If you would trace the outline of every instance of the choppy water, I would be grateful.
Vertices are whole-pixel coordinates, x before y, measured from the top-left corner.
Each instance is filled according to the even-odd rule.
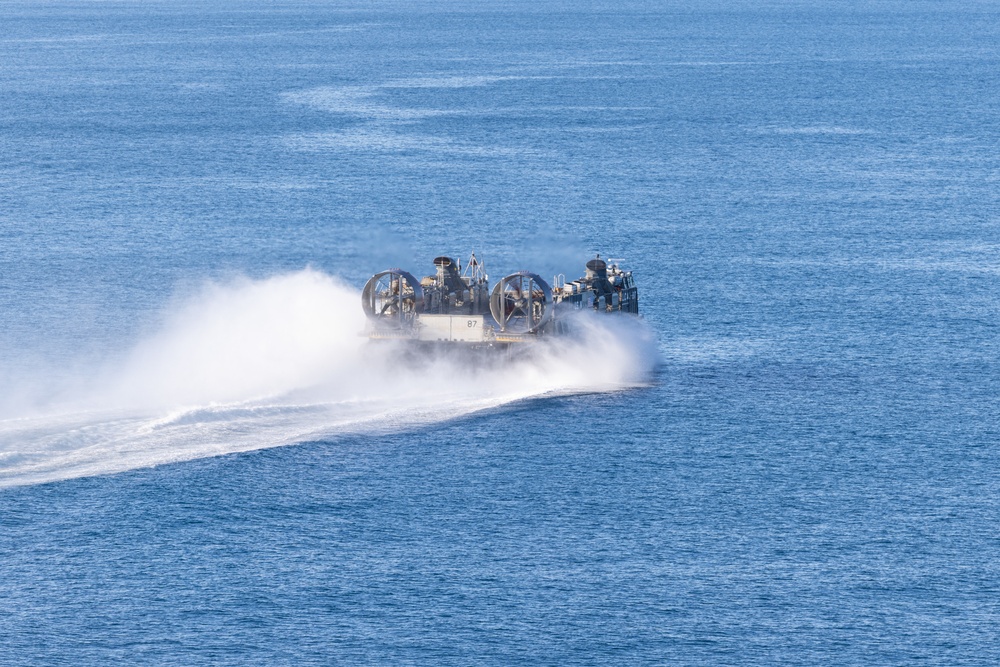
[[[471,3],[292,4],[7,2],[0,15],[0,664],[894,664],[991,665],[1000,661],[998,379],[1000,16],[991,3],[874,2],[854,7],[807,2],[754,5],[508,3],[488,10]],[[521,268],[574,275],[592,252],[622,258],[636,272],[653,349],[640,331],[603,331],[509,368],[477,372],[446,360],[410,370],[363,347],[358,289],[371,272],[396,264],[421,273],[436,254],[482,255],[493,277]]]

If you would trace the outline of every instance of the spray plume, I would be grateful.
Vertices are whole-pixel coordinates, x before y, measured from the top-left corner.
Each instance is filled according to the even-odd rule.
[[[257,281],[247,280],[208,285],[201,294],[170,310],[159,329],[135,345],[122,361],[66,385],[30,412],[0,418],[0,487],[31,484],[334,437],[339,434],[396,430],[451,418],[533,396],[558,393],[608,391],[646,382],[657,357],[647,329],[612,318],[583,318],[575,338],[540,347],[530,356],[483,369],[445,353],[412,365],[392,346],[372,346],[361,334],[365,325],[358,291],[321,272],[310,269]]]

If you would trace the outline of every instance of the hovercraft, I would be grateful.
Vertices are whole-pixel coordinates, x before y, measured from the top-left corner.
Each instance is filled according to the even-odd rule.
[[[520,271],[504,276],[491,289],[484,264],[473,254],[465,266],[447,255],[434,258],[435,273],[417,280],[413,274],[399,268],[390,268],[375,274],[367,281],[362,292],[362,305],[368,320],[366,334],[372,341],[401,340],[446,344],[471,348],[504,347],[531,342],[565,333],[568,316],[571,312],[588,309],[601,313],[621,313],[638,315],[638,295],[632,272],[597,256],[586,263],[586,272],[581,278],[568,282],[563,275],[556,276],[551,285],[535,272]]]

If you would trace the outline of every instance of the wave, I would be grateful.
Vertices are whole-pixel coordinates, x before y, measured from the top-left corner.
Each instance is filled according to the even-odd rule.
[[[59,389],[48,383],[44,394],[12,408],[14,396],[24,396],[31,378],[8,388],[6,417],[0,419],[0,487],[41,483],[83,476],[105,474],[204,457],[331,438],[350,433],[398,431],[541,395],[614,390],[646,383],[656,361],[655,348],[647,328],[629,318],[581,318],[575,337],[541,345],[529,356],[483,367],[447,354],[409,363],[395,346],[370,345],[365,337],[359,291],[324,273],[309,269],[265,279],[208,284],[198,295],[166,311],[157,329],[133,345],[119,361],[61,380]]]

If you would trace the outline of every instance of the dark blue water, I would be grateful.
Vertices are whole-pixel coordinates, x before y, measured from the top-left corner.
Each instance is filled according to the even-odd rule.
[[[0,664],[886,664],[994,665],[1000,662],[1000,344],[1000,97],[1000,12],[992,2],[744,3],[722,1],[693,8],[686,3],[509,3],[487,10],[472,3],[94,3],[6,2],[0,16]],[[494,278],[520,268],[575,275],[592,252],[623,258],[640,283],[642,311],[657,341],[659,362],[640,385],[613,372],[622,347],[596,345],[566,363],[517,370],[524,387],[450,369],[425,378],[392,368],[340,367],[331,382],[352,388],[350,427],[289,396],[336,365],[301,328],[347,332],[330,349],[354,339],[355,288],[390,264],[424,270],[434,255],[482,253]],[[116,373],[131,392],[187,403],[181,415],[126,412]],[[321,319],[281,327],[285,304],[305,294],[303,308]],[[241,351],[217,370],[214,356]],[[407,410],[386,412],[403,395]]]

